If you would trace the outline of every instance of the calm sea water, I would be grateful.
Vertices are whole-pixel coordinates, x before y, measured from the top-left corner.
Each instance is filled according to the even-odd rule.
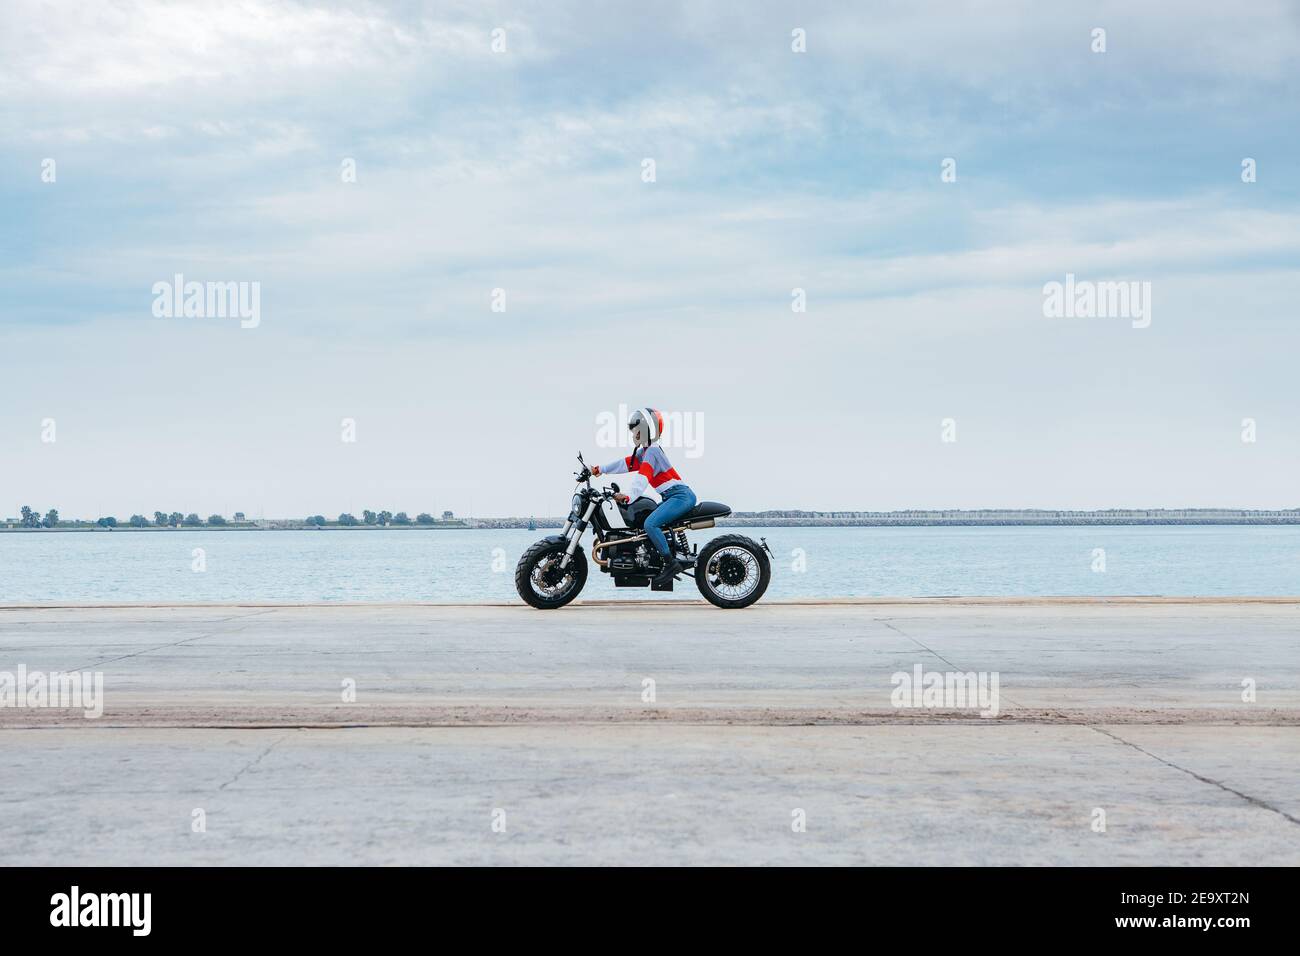
[[[546,532],[521,530],[177,531],[0,534],[0,603],[158,601],[394,601],[489,602],[516,601],[512,571],[522,551]],[[1174,527],[824,528],[727,529],[754,537],[765,536],[776,557],[769,598],[965,595],[1300,595],[1300,526]],[[644,598],[649,591],[617,588],[594,568],[583,596],[603,599]],[[692,581],[672,597],[699,599]],[[1097,548],[1105,549],[1105,572],[1093,571]],[[202,549],[206,571],[193,571],[194,549]],[[726,531],[693,533],[695,542]]]

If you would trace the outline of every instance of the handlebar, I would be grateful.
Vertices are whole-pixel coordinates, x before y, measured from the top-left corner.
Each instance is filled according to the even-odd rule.
[[[574,473],[575,477],[579,483],[585,482],[589,483],[592,474],[589,468],[585,462],[581,450],[577,454],[577,459],[581,467],[581,471]]]
[[[593,488],[590,484],[590,475],[576,474],[579,483],[587,482],[587,492],[597,497],[605,499],[613,499],[620,496],[621,492],[618,489],[617,485],[611,488]]]
[[[591,488],[590,480],[593,476],[591,471],[583,459],[581,452],[579,452],[577,458],[582,467],[581,471],[573,473],[579,484],[586,482],[588,489],[606,499],[613,499],[621,493],[617,483],[611,483],[611,488],[603,488],[598,491]]]

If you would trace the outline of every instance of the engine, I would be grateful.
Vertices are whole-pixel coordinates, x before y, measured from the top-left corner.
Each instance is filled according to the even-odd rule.
[[[609,571],[616,575],[644,575],[658,569],[658,565],[646,543],[642,541],[634,544],[618,545],[609,548]]]

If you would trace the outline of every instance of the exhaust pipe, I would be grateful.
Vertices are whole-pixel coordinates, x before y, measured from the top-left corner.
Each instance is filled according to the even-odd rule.
[[[634,536],[603,542],[593,542],[591,555],[594,562],[602,567],[608,566],[608,560],[602,560],[598,552],[603,549],[617,545],[631,544],[648,539],[648,535],[643,532]],[[715,527],[714,519],[698,519],[689,523],[685,527],[690,530],[700,530]],[[671,533],[673,528],[664,528],[665,534]]]
[[[593,561],[602,567],[606,567],[610,563],[606,560],[602,560],[598,553],[602,549],[616,545],[629,544],[644,540],[648,537],[644,532],[635,536],[603,542],[593,542],[592,555]]]

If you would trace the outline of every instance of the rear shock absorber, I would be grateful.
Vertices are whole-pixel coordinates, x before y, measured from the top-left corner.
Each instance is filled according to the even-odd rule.
[[[689,547],[685,531],[680,529],[675,532],[674,541],[675,547],[678,553],[685,555],[689,554]]]

